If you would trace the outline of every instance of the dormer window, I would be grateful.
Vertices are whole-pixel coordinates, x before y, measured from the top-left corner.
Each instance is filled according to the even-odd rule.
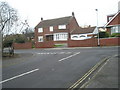
[[[51,31],[49,32],[53,32],[53,26],[50,26],[49,30]]]
[[[59,24],[58,29],[66,29],[66,25],[60,25]]]
[[[43,28],[38,28],[38,32],[40,33],[43,32]]]

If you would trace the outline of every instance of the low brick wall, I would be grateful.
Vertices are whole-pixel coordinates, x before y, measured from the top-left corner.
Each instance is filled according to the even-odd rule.
[[[100,46],[120,46],[120,38],[102,38],[104,39],[100,39]]]
[[[68,41],[54,41],[54,44],[61,44],[68,43]]]
[[[96,47],[98,42],[98,39],[96,38],[90,38],[92,39],[80,40],[69,40],[68,43],[68,47]],[[100,46],[120,46],[120,38],[101,38],[100,41]]]
[[[27,42],[25,43],[14,43],[13,45],[15,50],[16,49],[31,49],[32,47],[32,43],[31,42]]]
[[[92,39],[80,40],[69,40],[68,43],[68,47],[96,47],[97,45],[97,39],[95,38],[90,38]]]
[[[35,44],[35,48],[53,48],[54,46],[54,42],[52,41],[48,41],[44,42],[36,42]]]

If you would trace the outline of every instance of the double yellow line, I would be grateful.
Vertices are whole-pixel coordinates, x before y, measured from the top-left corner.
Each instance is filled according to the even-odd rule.
[[[69,90],[74,90],[72,89],[77,88],[77,86],[81,84],[89,75],[99,67],[102,63],[107,61],[110,57],[107,57],[105,58],[99,62],[92,68],[83,76],[81,77],[83,78],[81,78],[71,86],[67,89]]]

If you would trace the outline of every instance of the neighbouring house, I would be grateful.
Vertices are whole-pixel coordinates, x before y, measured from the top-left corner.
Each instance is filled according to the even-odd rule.
[[[63,43],[67,43],[69,37],[70,37],[69,33],[70,35],[70,32],[76,28],[79,28],[79,26],[75,17],[74,12],[72,12],[72,16],[69,16],[60,18],[45,20],[44,21],[42,17],[41,20],[39,24],[35,27],[35,43],[38,47],[39,45],[39,44],[50,41],[52,41],[55,43],[53,44]]]
[[[73,30],[72,30],[70,34],[71,34],[71,40],[83,40],[92,38],[97,36],[98,31],[96,27],[92,27],[90,26],[86,28],[82,28],[80,27]]]
[[[119,11],[115,14],[109,15],[107,17],[107,22],[105,26],[107,30],[107,32],[109,32],[111,34],[116,33],[120,33],[120,10],[117,10]]]

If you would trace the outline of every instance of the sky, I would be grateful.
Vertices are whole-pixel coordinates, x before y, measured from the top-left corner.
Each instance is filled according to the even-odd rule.
[[[118,3],[120,0],[0,0],[0,1],[4,1],[8,2],[9,5],[14,8],[18,11],[18,14],[21,20],[23,20],[27,19],[30,26],[33,28],[41,21],[41,17],[43,17],[44,20],[58,18],[60,17],[71,16],[73,11],[75,14],[75,16],[79,25],[82,26],[87,25],[96,26],[97,20],[96,13],[95,9],[98,9],[98,26],[104,26],[106,24],[107,20],[107,15],[116,13],[118,10]]]

